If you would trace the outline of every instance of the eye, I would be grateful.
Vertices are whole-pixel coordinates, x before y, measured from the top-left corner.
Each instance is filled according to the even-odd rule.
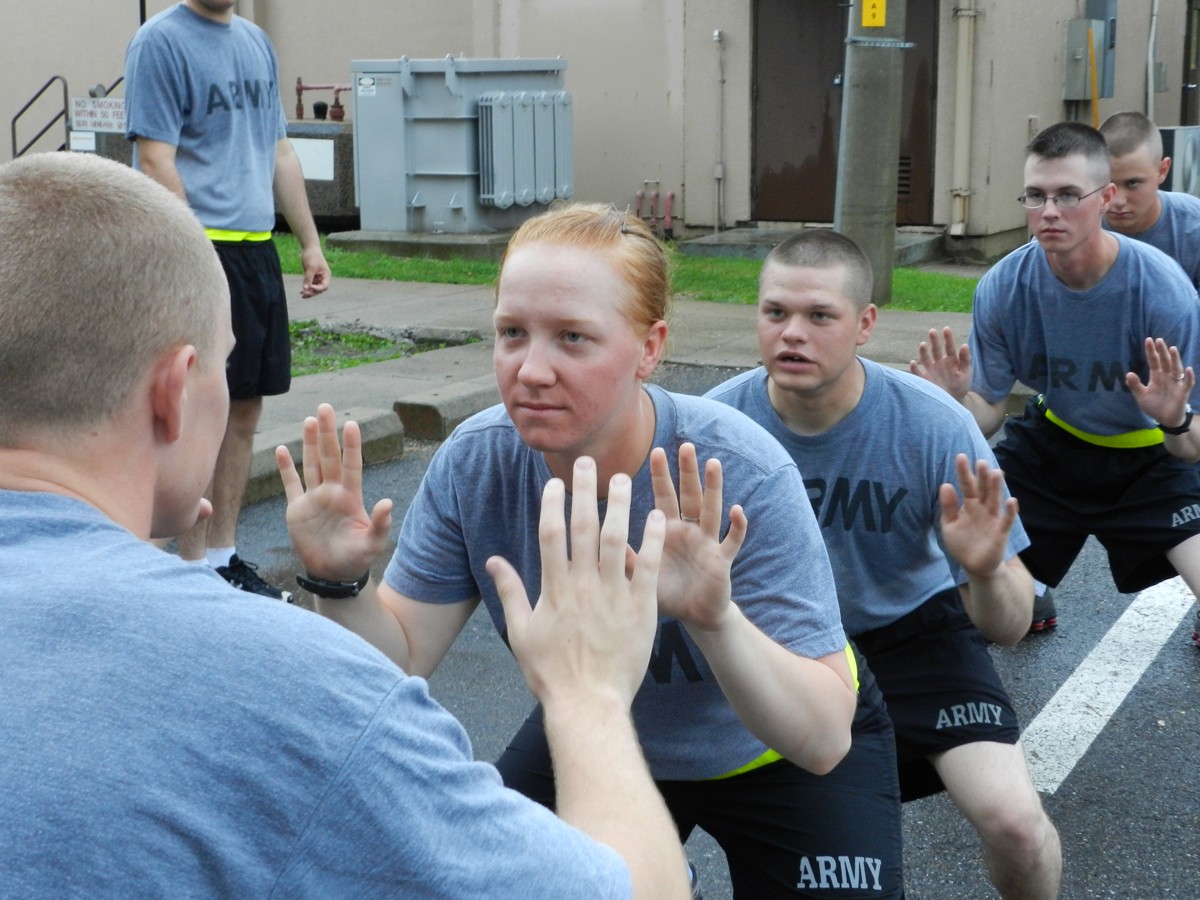
[[[568,331],[563,333],[562,337],[565,342],[571,344],[581,343],[586,340],[585,336],[578,332]]]
[[[497,329],[498,336],[504,339],[509,340],[517,339],[521,337],[523,333],[520,328],[513,326],[502,326]]]
[[[783,310],[778,308],[768,308],[763,311],[763,315],[769,319],[780,320],[784,318],[785,314]]]
[[[1077,205],[1081,201],[1081,196],[1073,192],[1065,191],[1057,195],[1056,200],[1060,205],[1064,205],[1069,207]]]

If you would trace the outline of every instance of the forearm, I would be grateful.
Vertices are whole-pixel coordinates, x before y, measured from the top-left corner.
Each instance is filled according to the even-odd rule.
[[[407,673],[426,677],[432,672],[417,672],[410,669],[410,652],[406,634],[398,619],[381,601],[375,582],[372,578],[357,597],[336,599],[314,597],[317,612],[358,635],[376,647]]]
[[[273,187],[276,206],[287,222],[290,229],[297,239],[302,250],[319,248],[319,236],[308,201],[303,173],[299,160],[289,145],[277,153]]]
[[[1009,559],[995,571],[986,576],[968,575],[968,583],[959,587],[965,610],[978,629],[990,640],[997,644],[1007,646],[1014,645],[1022,639],[1028,631],[1031,620],[1034,594],[1032,578],[1018,558]]]
[[[627,708],[615,692],[606,695],[594,690],[586,697],[564,697],[544,700],[546,732],[555,771],[557,815],[596,840],[613,848],[622,856],[630,870],[636,898],[687,898],[688,892],[685,861],[676,828],[645,764]]]
[[[1196,422],[1189,431],[1181,435],[1170,435],[1164,434],[1164,448],[1172,455],[1189,463],[1195,463],[1200,461],[1200,422]]]
[[[800,767],[816,774],[825,774],[835,766],[850,748],[850,729],[856,705],[856,695],[844,653],[817,660],[801,657],[781,646],[748,621],[736,605],[731,603],[722,627],[709,630],[687,625],[689,633],[705,656],[726,697],[745,726],[764,743]]]
[[[969,391],[960,401],[971,413],[983,434],[989,438],[997,432],[1003,423],[1006,416],[1007,400],[1003,399],[995,403],[989,403],[981,396],[973,391]]]
[[[140,138],[136,141],[138,153],[138,168],[145,175],[170,190],[186,203],[188,200],[185,188],[175,163],[175,147],[161,142]]]

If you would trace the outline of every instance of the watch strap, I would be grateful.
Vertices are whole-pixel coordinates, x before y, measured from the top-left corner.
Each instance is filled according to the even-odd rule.
[[[369,569],[357,580],[350,582],[330,581],[312,577],[305,573],[298,573],[295,578],[299,586],[314,595],[328,599],[345,599],[357,596],[368,583],[370,576]]]
[[[1190,429],[1193,417],[1193,411],[1189,405],[1185,411],[1185,418],[1181,425],[1170,427],[1166,426],[1161,423],[1156,423],[1162,432],[1169,435],[1181,435],[1187,433]]]

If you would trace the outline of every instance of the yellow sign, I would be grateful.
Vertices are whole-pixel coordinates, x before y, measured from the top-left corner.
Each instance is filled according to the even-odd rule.
[[[862,13],[862,27],[886,27],[886,0],[863,0]]]

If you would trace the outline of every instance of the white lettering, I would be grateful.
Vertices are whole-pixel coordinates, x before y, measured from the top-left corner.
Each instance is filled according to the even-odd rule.
[[[838,856],[818,856],[813,858],[801,857],[799,863],[799,878],[797,888],[824,889],[833,888],[883,891],[881,882],[882,860],[877,858]]]
[[[939,730],[945,728],[951,727],[951,721],[945,709],[939,710],[936,728]]]
[[[865,858],[866,863],[871,872],[873,883],[873,890],[882,891],[880,876],[882,865],[882,860],[875,858]]]
[[[817,858],[821,878],[820,883],[820,888],[834,887],[838,887],[836,871],[836,861],[834,857],[826,856],[821,856]]]
[[[860,857],[851,858],[846,856],[839,856],[838,860],[840,864],[842,880],[841,887],[866,888],[866,870],[864,858]]]
[[[797,885],[798,888],[817,888],[818,884],[810,860],[806,857],[800,857],[800,879]]]

